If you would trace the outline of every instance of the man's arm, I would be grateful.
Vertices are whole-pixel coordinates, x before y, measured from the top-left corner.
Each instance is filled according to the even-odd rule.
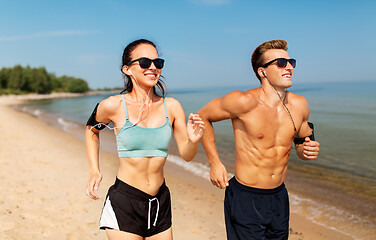
[[[320,146],[319,142],[312,140],[309,136],[313,135],[313,131],[308,124],[309,112],[308,104],[307,100],[303,97],[301,95],[300,99],[301,103],[298,105],[302,107],[301,110],[303,113],[303,121],[301,127],[299,131],[299,137],[304,137],[304,142],[301,144],[295,144],[295,147],[298,157],[303,160],[312,160],[317,159],[319,151],[319,146]]]
[[[208,160],[211,167],[210,172],[210,179],[213,185],[217,186],[219,188],[224,189],[228,184],[228,180],[227,173],[226,169],[220,160],[215,143],[215,136],[213,127],[211,122],[215,122],[233,118],[236,118],[240,113],[244,112],[247,103],[243,92],[238,91],[234,91],[226,95],[226,96],[215,99],[210,102],[197,112],[200,116],[205,125],[205,132],[201,140],[203,146],[205,150]]]

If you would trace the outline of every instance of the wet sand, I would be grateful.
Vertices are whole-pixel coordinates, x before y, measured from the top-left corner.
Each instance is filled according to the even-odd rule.
[[[117,165],[117,156],[107,152],[101,151],[100,156],[101,171],[104,177],[98,192],[100,197],[100,201],[93,201],[87,197],[85,187],[89,176],[88,171],[88,165],[83,141],[77,137],[62,131],[30,115],[15,110],[8,105],[19,103],[23,97],[0,97],[0,119],[3,124],[0,125],[1,138],[0,151],[0,163],[2,167],[2,173],[0,177],[0,239],[56,239],[106,239],[105,232],[98,230],[98,221],[108,187],[112,185],[116,175]],[[225,239],[225,232],[223,212],[223,197],[224,191],[212,187],[208,180],[204,180],[171,163],[166,163],[166,181],[172,193],[173,221],[174,239],[180,240],[189,239],[205,240],[210,239]],[[291,234],[290,239],[313,239],[317,240],[332,239],[353,239],[346,235],[308,220],[305,216],[292,211],[291,218]]]

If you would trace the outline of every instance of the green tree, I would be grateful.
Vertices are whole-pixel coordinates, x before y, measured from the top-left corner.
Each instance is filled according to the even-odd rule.
[[[60,78],[56,77],[56,75],[52,73],[49,73],[49,77],[51,82],[51,87],[53,91],[58,92],[62,92],[63,90],[63,86],[61,81]]]
[[[34,76],[31,68],[30,67],[30,66],[25,67],[27,68],[23,68],[22,81],[21,81],[22,83],[21,90],[29,92],[32,91],[32,87],[31,87],[34,81]]]
[[[11,71],[8,81],[8,83],[7,87],[10,89],[17,90],[21,90],[24,84],[22,74],[23,76],[23,69],[21,65],[16,65]]]
[[[10,68],[2,68],[0,71],[0,88],[2,89],[6,89],[8,86],[8,81],[10,76],[11,70]]]
[[[79,93],[87,92],[89,89],[87,82],[84,80],[79,78],[67,77],[65,75],[65,78],[63,82],[64,90],[68,92]]]
[[[56,75],[52,73],[48,73],[45,67],[33,68],[27,65],[24,69],[21,65],[17,65],[12,68],[2,68],[0,71],[0,93],[18,93],[23,92],[50,93],[52,90],[61,92],[62,91],[78,93],[82,93],[89,90],[89,86],[85,80],[64,75],[60,77],[56,77]]]
[[[33,69],[33,78],[34,80],[32,86],[32,91],[36,92],[37,93],[43,93],[41,94],[50,93],[52,89],[52,87],[50,77],[45,68],[43,67],[39,67],[41,68]]]

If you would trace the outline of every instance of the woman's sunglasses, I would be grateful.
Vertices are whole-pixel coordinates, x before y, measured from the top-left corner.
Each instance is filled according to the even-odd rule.
[[[268,66],[274,62],[277,61],[277,66],[280,68],[284,68],[286,67],[288,62],[292,65],[293,68],[297,67],[296,66],[296,60],[294,59],[278,58],[275,59],[270,61],[263,65],[262,67],[266,68]]]
[[[162,69],[164,65],[164,59],[158,58],[153,60],[148,58],[142,57],[144,58],[139,58],[131,61],[127,64],[128,66],[133,63],[137,61],[138,61],[141,68],[146,69],[150,67],[152,62],[153,64],[154,62],[154,66],[158,69]]]

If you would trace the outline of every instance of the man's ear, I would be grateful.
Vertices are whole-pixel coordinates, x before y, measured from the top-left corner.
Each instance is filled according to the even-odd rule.
[[[265,77],[266,79],[266,75],[265,70],[263,67],[259,67],[257,73],[260,77],[260,78]]]

